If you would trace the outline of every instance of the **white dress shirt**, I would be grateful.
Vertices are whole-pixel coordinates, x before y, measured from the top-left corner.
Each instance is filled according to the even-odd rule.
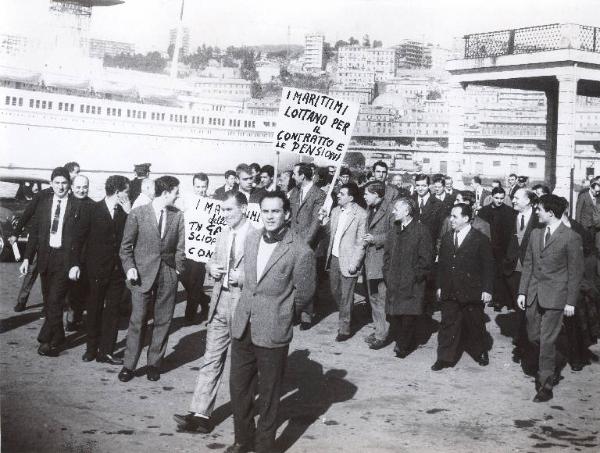
[[[257,282],[259,281],[272,254],[279,243],[280,242],[275,242],[271,244],[265,242],[261,235],[261,237],[258,250],[256,270],[257,268]]]
[[[544,248],[546,245],[546,240],[545,240],[547,232],[549,231],[550,232],[550,236],[552,236],[556,230],[560,225],[562,222],[560,221],[556,221],[558,222],[555,222],[551,225],[547,225],[544,230]]]
[[[231,251],[234,237],[235,235],[235,247],[234,256],[236,261],[242,255],[246,236],[251,224],[248,220],[243,219],[241,224],[234,230],[229,229],[227,248],[225,276],[223,283],[223,287],[228,288],[228,277],[231,270],[230,267],[230,261]]]
[[[52,234],[50,231],[49,239],[49,243],[50,247],[55,248],[60,248],[62,245],[62,231],[64,223],[64,217],[68,200],[67,196],[63,197],[65,198],[60,199],[60,209],[58,227],[56,233]],[[58,204],[59,198],[54,194],[50,216],[50,225],[51,231],[55,213]]]
[[[340,252],[339,248],[340,246],[341,238],[345,230],[345,226],[346,226],[350,216],[350,207],[349,205],[344,208],[341,208],[340,213],[336,230],[334,237],[332,249],[332,255],[339,258]]]
[[[305,200],[309,190],[312,188],[313,184],[312,180],[311,182],[310,182],[301,188],[301,200],[299,201],[303,202]]]
[[[421,208],[421,204],[422,202],[423,206],[426,205],[428,200],[430,196],[430,192],[428,192],[422,197],[418,196],[417,199],[417,204],[419,209]]]
[[[116,199],[114,199],[110,200],[109,198],[105,198],[104,200],[109,212],[110,216],[114,219],[115,209],[116,203],[117,205]]]
[[[521,223],[521,218],[524,218],[524,224],[525,228],[526,228],[533,212],[533,210],[531,207],[527,210],[522,212],[517,215],[517,229],[519,232]]]
[[[166,228],[167,215],[166,208],[160,206],[156,199],[152,201],[152,207],[153,207],[157,223],[160,227],[160,221],[161,211],[163,214],[163,218],[162,227],[160,232],[160,237],[163,239]]]
[[[471,229],[471,226],[472,225],[468,224],[459,231],[455,232],[455,234],[457,238],[457,242],[459,247],[461,246],[467,234],[468,234]]]

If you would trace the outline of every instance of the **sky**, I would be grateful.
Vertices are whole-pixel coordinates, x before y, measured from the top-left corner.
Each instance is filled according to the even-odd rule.
[[[437,43],[450,48],[457,38],[465,34],[544,24],[573,22],[579,24],[600,26],[600,0],[298,0],[186,0],[184,14],[184,26],[190,27],[191,49],[203,43],[224,48],[230,45],[287,44],[289,30],[290,44],[303,44],[305,33],[322,32],[329,43],[352,36],[360,40],[367,33],[371,40],[377,39],[390,46],[405,38]],[[93,13],[90,37],[135,43],[137,51],[166,50],[169,31],[178,21],[181,0],[125,0],[125,4],[109,7],[96,8]],[[0,19],[0,33],[33,34],[43,30],[49,0],[2,0],[2,15]]]

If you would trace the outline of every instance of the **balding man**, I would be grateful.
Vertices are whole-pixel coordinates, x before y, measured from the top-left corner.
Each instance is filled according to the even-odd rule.
[[[83,318],[83,313],[87,298],[89,294],[89,286],[86,267],[82,265],[81,272],[82,277],[77,281],[73,281],[69,282],[69,288],[67,296],[68,303],[67,320],[65,328],[66,332],[72,332],[84,329]],[[95,202],[88,196],[89,190],[89,178],[78,173],[72,178],[71,185],[71,191],[75,198],[79,200],[82,206],[90,205]]]
[[[134,200],[132,207],[132,209],[148,204],[154,199],[155,195],[155,187],[154,180],[149,178],[144,178],[141,183],[141,191],[139,195]]]

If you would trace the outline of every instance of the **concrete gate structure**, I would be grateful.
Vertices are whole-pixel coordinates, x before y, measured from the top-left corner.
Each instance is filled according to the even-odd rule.
[[[458,59],[449,60],[446,66],[451,75],[451,92],[449,98],[450,115],[449,124],[449,174],[461,174],[461,169],[464,139],[464,110],[465,90],[468,85],[480,85],[527,90],[543,91],[547,96],[545,181],[554,192],[572,201],[575,161],[575,110],[577,95],[595,97],[600,97],[600,27],[571,24],[552,24],[548,25],[468,35],[464,36],[464,54]]]

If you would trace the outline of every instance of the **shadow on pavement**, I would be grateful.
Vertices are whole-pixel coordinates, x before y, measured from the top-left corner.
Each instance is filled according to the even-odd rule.
[[[40,311],[30,312],[14,316],[0,321],[0,334],[8,332],[23,326],[40,319]]]
[[[284,395],[295,390],[295,392],[281,400],[279,414],[279,427],[288,420],[288,423],[276,441],[277,451],[285,451],[292,447],[297,440],[301,438],[308,428],[330,409],[333,404],[350,400],[356,393],[357,387],[345,379],[348,371],[340,369],[332,369],[325,372],[321,364],[309,358],[310,352],[306,350],[295,350],[288,358],[288,363],[284,383]],[[334,420],[328,420],[325,424],[339,424]]]

